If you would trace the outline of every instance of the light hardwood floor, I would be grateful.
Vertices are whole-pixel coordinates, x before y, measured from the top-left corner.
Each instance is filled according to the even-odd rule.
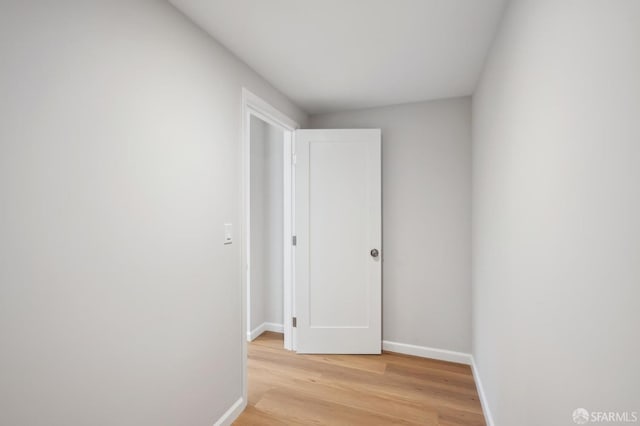
[[[421,358],[386,352],[381,355],[301,355],[284,350],[282,334],[266,332],[249,344],[248,376],[249,384],[249,399],[247,408],[236,421],[235,425],[453,425],[486,425],[470,367],[466,365]]]

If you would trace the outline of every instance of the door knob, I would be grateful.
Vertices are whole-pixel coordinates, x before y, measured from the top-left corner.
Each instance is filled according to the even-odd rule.
[[[375,258],[379,256],[379,251],[375,248],[370,251],[371,256]]]

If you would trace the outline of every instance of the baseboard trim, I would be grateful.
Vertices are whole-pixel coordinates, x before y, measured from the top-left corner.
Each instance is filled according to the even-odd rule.
[[[453,351],[442,349],[414,345],[388,341],[383,341],[382,346],[383,350],[409,355],[446,361],[464,364],[468,365],[472,365],[472,355],[467,353]]]
[[[383,350],[393,352],[420,357],[452,362],[470,365],[474,379],[487,426],[494,426],[493,418],[475,360],[472,354],[441,349],[414,345],[387,341],[383,341],[382,346]]]
[[[240,397],[214,424],[214,426],[230,426],[239,416],[245,409],[247,404],[244,398]]]
[[[284,333],[284,328],[283,324],[279,324],[275,323],[265,322],[249,332],[247,332],[247,337],[248,341],[252,341],[266,331],[269,331],[279,333]]]
[[[485,419],[487,426],[494,426],[493,416],[492,415],[480,376],[474,359],[472,356],[472,362],[471,366],[474,379],[479,396]]]

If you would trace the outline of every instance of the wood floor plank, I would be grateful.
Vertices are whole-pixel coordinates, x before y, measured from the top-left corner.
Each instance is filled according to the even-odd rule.
[[[276,389],[267,393],[256,406],[258,408],[272,415],[302,423],[323,425],[327,424],[340,425],[413,425],[417,424],[400,419],[375,413],[342,404],[328,401],[324,399],[309,398],[299,393]]]
[[[235,425],[372,425],[483,426],[485,423],[470,366],[385,352],[381,355],[300,355],[283,349],[282,334],[266,332],[249,345],[248,373],[249,387],[249,399],[247,408],[236,421]]]
[[[348,386],[352,386],[354,390],[361,391],[367,391],[404,401],[417,403],[421,401],[429,404],[433,406],[440,406],[453,409],[474,412],[482,412],[477,397],[472,396],[445,389],[435,383],[426,382],[417,382],[395,378],[389,375],[385,375],[383,381],[376,381],[369,378],[363,378],[359,375],[346,373],[338,375],[323,374],[323,377],[330,378],[335,381],[343,383]]]
[[[377,355],[304,355],[307,359],[339,366],[345,368],[361,370],[379,374],[383,374],[385,372],[387,364]]]
[[[321,379],[298,380],[294,379],[287,383],[278,382],[278,388],[283,389],[312,400],[320,400],[331,403],[345,405],[379,415],[394,417],[411,423],[426,425],[436,424],[436,412],[432,410],[425,410],[418,405],[379,395],[368,392],[358,392],[349,387],[342,386],[337,382],[320,378]],[[263,379],[270,380],[270,373],[262,372]],[[276,377],[272,383],[280,379]]]
[[[392,363],[388,363],[386,369],[385,374],[403,377],[418,381],[426,381],[430,383],[446,385],[459,391],[470,390],[475,393],[475,384],[472,376],[465,374],[439,370],[431,368],[420,368]]]
[[[279,426],[288,425],[295,426],[299,425],[302,426],[305,424],[300,422],[295,422],[291,419],[287,419],[273,415],[267,412],[261,410],[250,404],[243,412],[241,416],[234,422],[234,425],[239,426],[251,426],[257,425],[268,426]]]

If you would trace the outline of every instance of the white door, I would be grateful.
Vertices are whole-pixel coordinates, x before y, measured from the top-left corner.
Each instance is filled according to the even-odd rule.
[[[381,350],[381,135],[380,129],[354,129],[350,130],[297,130],[295,140],[295,230],[297,242],[295,250],[295,282],[296,350],[301,353],[380,354]]]

